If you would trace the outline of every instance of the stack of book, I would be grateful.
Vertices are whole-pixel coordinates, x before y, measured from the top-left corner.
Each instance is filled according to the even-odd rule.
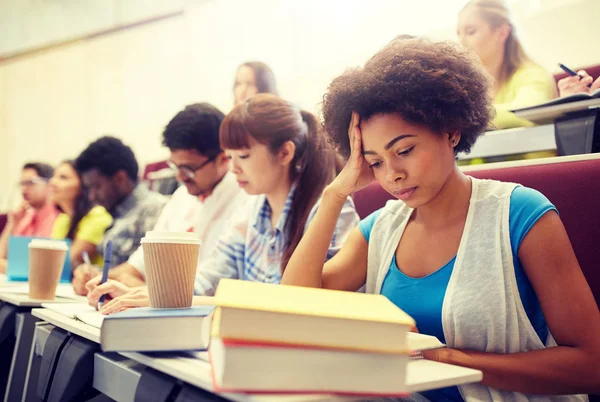
[[[209,349],[209,353],[191,354],[196,358],[209,359],[214,391],[284,394],[289,393],[312,394],[334,394],[376,397],[402,397],[415,392],[482,381],[482,371],[415,358],[415,351],[445,347],[437,338],[409,332],[415,321],[382,296],[348,292],[265,284],[222,279],[215,297],[202,300],[205,305],[184,309],[160,309],[142,308],[128,310],[105,317],[87,306],[52,306],[68,323],[78,319],[102,329],[91,334],[98,337],[104,351],[167,352],[189,352]]]
[[[217,308],[214,313],[209,353],[212,367],[214,388],[219,391],[257,393],[304,393],[382,396],[405,396],[410,392],[406,384],[407,367],[411,354],[407,334],[414,325],[414,320],[383,296],[366,294],[222,279],[215,295]],[[428,347],[433,345],[420,337],[421,346]],[[431,337],[435,346],[443,346],[436,338]]]

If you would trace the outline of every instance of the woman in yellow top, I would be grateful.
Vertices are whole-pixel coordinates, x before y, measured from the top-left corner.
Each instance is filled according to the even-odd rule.
[[[57,167],[50,181],[53,200],[62,213],[55,220],[51,235],[55,239],[68,239],[72,240],[71,253],[71,266],[76,267],[83,263],[82,253],[86,251],[94,264],[102,263],[102,256],[98,255],[97,247],[101,242],[105,231],[112,223],[112,216],[102,206],[93,206],[88,197],[88,190],[82,183],[75,169],[72,161],[65,161]]]
[[[556,97],[556,85],[552,75],[532,61],[525,52],[517,36],[514,24],[511,20],[509,9],[503,0],[471,0],[459,13],[457,33],[462,45],[472,50],[478,55],[487,71],[494,79],[492,93],[497,114],[493,122],[496,129],[531,126],[531,122],[517,117],[508,110],[539,104]]]

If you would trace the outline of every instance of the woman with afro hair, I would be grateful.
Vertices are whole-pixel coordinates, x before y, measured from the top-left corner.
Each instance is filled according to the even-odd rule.
[[[325,188],[318,212],[287,265],[281,282],[285,284],[352,291],[365,287],[366,292],[383,294],[415,319],[419,332],[436,336],[449,347],[424,353],[428,359],[482,370],[484,382],[422,393],[433,401],[584,401],[588,397],[577,394],[600,392],[600,313],[580,268],[556,208],[541,193],[517,184],[471,178],[459,171],[455,159],[456,152],[469,152],[480,134],[487,128],[494,115],[489,88],[491,80],[475,57],[453,45],[416,38],[390,42],[360,69],[349,70],[332,82],[322,104],[325,128],[349,159],[337,178]],[[397,199],[362,220],[349,236],[339,253],[324,264],[338,215],[347,196],[375,181]]]

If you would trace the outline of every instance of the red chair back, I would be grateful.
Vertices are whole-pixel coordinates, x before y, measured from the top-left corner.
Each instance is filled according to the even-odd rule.
[[[2,232],[7,222],[7,214],[0,214],[0,233]]]

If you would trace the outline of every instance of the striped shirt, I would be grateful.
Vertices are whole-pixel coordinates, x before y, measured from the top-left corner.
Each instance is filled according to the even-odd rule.
[[[282,274],[281,267],[281,260],[288,240],[288,234],[283,231],[291,209],[295,187],[291,187],[281,215],[274,228],[271,223],[271,208],[265,195],[256,196],[248,203],[248,207],[236,221],[219,240],[211,259],[198,268],[195,287],[195,293],[201,295],[213,295],[221,278],[233,278],[268,283],[280,283]],[[350,196],[346,201],[340,214],[328,252],[327,259],[331,258],[337,253],[348,236],[359,220],[352,200]],[[310,212],[305,227],[305,232],[315,215],[320,203],[320,198]]]

